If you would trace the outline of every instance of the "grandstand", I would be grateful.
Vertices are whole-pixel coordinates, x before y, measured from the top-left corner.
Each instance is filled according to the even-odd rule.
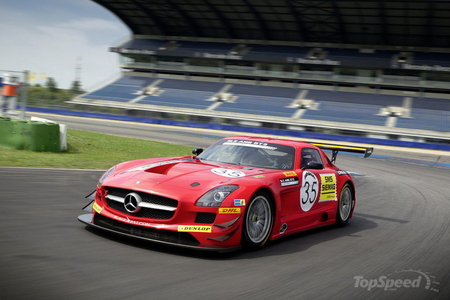
[[[109,49],[119,55],[122,74],[119,78],[97,89],[73,99],[72,103],[120,108],[127,114],[161,118],[170,113],[170,117],[210,123],[243,124],[271,128],[429,142],[450,143],[450,18],[450,1],[308,1],[244,0],[220,1],[94,0],[115,14],[133,31],[128,40]]]

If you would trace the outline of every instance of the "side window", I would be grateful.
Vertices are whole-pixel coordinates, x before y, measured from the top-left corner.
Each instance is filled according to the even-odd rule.
[[[301,164],[300,168],[303,168],[307,166],[309,162],[314,162],[323,163],[321,156],[318,150],[316,149],[308,148],[304,148],[302,149],[301,158]]]

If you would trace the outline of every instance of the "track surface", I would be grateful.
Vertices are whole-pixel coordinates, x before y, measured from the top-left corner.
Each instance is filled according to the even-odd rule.
[[[357,156],[339,155],[337,162],[341,168],[364,175],[355,177],[358,191],[358,199],[354,217],[345,228],[328,227],[295,235],[272,243],[257,252],[240,252],[224,255],[191,251],[124,238],[88,229],[76,220],[87,201],[82,198],[93,190],[101,171],[25,169],[19,168],[0,168],[0,221],[0,299],[294,299],[450,299],[450,200],[448,184],[450,168],[417,164],[413,161],[404,162],[387,158],[375,158],[363,159]],[[140,131],[134,136],[181,143],[194,146],[205,146],[218,137],[206,137],[181,129],[171,129],[171,133]],[[402,283],[415,280],[419,287],[404,287],[385,291],[383,287],[368,288],[369,281],[379,280],[399,279]],[[128,135],[126,124],[110,125],[106,127],[115,134]],[[429,154],[414,154],[419,157],[425,155],[430,161],[443,159]],[[104,131],[94,125],[88,123],[86,130]]]

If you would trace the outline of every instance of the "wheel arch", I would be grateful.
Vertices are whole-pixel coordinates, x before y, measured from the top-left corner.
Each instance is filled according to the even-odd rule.
[[[355,208],[356,202],[356,188],[355,183],[351,180],[347,180],[342,186],[342,188],[346,185],[348,184],[351,190],[352,198],[353,202],[352,209],[350,213],[349,219],[353,217],[353,213]]]
[[[344,187],[347,183],[350,186],[352,194],[353,200],[356,201],[356,188],[354,182],[352,180],[348,180],[341,186]]]
[[[280,205],[276,198],[275,192],[268,187],[260,187],[254,191],[250,199],[254,199],[252,198],[259,192],[263,192],[267,194],[269,196],[270,200],[271,207],[273,211],[274,222],[274,224],[277,219],[279,210],[281,209],[278,206]]]
[[[274,209],[275,207],[275,196],[272,190],[267,187],[261,187],[257,189],[256,189],[254,193],[252,194],[252,198],[255,197],[253,196],[259,192],[264,192],[270,196],[271,203]]]
[[[267,237],[262,243],[261,245],[251,245],[251,243],[245,241],[245,235],[244,231],[245,225],[243,226],[242,231],[242,235],[241,239],[243,247],[248,250],[252,251],[258,249],[264,245],[267,241],[271,240],[274,230],[276,222],[276,218],[278,213],[276,196],[274,192],[268,187],[261,186],[254,190],[249,199],[244,216],[246,216],[248,212],[247,211],[249,208],[251,202],[258,194],[263,193],[267,198],[272,211],[272,218],[270,231],[268,232]],[[246,221],[243,221],[243,225],[244,223]]]

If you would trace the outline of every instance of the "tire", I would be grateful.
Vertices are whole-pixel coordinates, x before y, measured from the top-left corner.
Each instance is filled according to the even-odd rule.
[[[274,217],[273,208],[270,197],[265,192],[258,192],[252,198],[247,208],[243,224],[242,243],[244,249],[252,251],[256,250],[262,247],[268,240],[272,231]]]
[[[353,193],[350,184],[346,183],[343,187],[340,194],[338,203],[336,219],[336,225],[340,227],[341,227],[345,226],[350,218],[354,205]]]

